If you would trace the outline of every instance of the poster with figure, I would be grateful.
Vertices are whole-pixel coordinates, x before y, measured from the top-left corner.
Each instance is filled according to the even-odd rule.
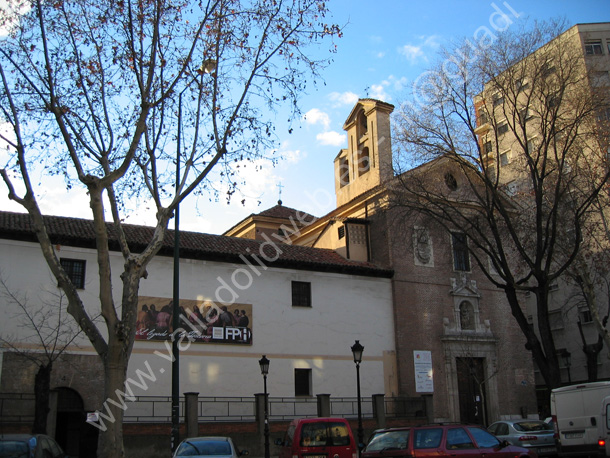
[[[225,344],[252,345],[252,304],[233,304],[226,306],[209,301],[181,299],[179,305],[179,316],[180,324],[175,333],[173,327],[173,318],[174,308],[172,299],[156,297],[140,296],[138,302],[138,308],[135,340],[140,341],[156,341],[171,340],[174,333],[178,340],[187,340],[194,343],[220,343]]]
[[[414,357],[415,380],[416,392],[430,393],[434,391],[433,378],[433,373],[431,351],[413,351]]]

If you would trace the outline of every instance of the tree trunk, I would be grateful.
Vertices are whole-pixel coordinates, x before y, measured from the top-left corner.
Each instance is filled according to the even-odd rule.
[[[100,425],[103,424],[105,428],[100,428],[100,432],[98,443],[97,458],[124,458],[123,433],[123,420],[124,412],[127,407],[125,399],[125,385],[128,360],[121,351],[121,347],[120,343],[109,344],[109,351],[104,361],[105,374],[104,387],[104,401],[99,410],[101,418]]]
[[[32,430],[32,434],[46,434],[47,430],[47,418],[49,411],[50,376],[52,368],[52,361],[47,364],[41,364],[35,376],[35,384],[34,388],[35,392],[35,405],[34,420]]]

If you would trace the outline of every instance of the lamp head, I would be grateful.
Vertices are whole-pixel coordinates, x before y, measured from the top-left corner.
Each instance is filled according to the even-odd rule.
[[[356,364],[360,364],[362,360],[362,356],[364,348],[359,342],[359,340],[356,340],[354,345],[350,348],[353,354],[354,361]]]
[[[270,361],[269,360],[266,356],[267,355],[263,355],[261,359],[259,361],[260,368],[261,370],[261,374],[265,376],[268,374],[269,366]]]

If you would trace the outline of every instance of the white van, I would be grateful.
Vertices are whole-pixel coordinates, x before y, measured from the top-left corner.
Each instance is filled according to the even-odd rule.
[[[602,382],[587,383],[562,387],[551,391],[551,411],[558,439],[558,452],[560,456],[605,456],[610,457],[610,450],[608,433],[610,429],[607,402],[610,402],[610,381]]]

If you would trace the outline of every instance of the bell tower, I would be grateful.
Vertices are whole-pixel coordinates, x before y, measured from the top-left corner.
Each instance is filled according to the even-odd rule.
[[[341,150],[334,161],[336,202],[338,207],[348,202],[359,195],[375,187],[393,177],[390,119],[394,106],[378,100],[365,98],[358,101],[345,122],[343,128],[348,133],[348,147]]]

